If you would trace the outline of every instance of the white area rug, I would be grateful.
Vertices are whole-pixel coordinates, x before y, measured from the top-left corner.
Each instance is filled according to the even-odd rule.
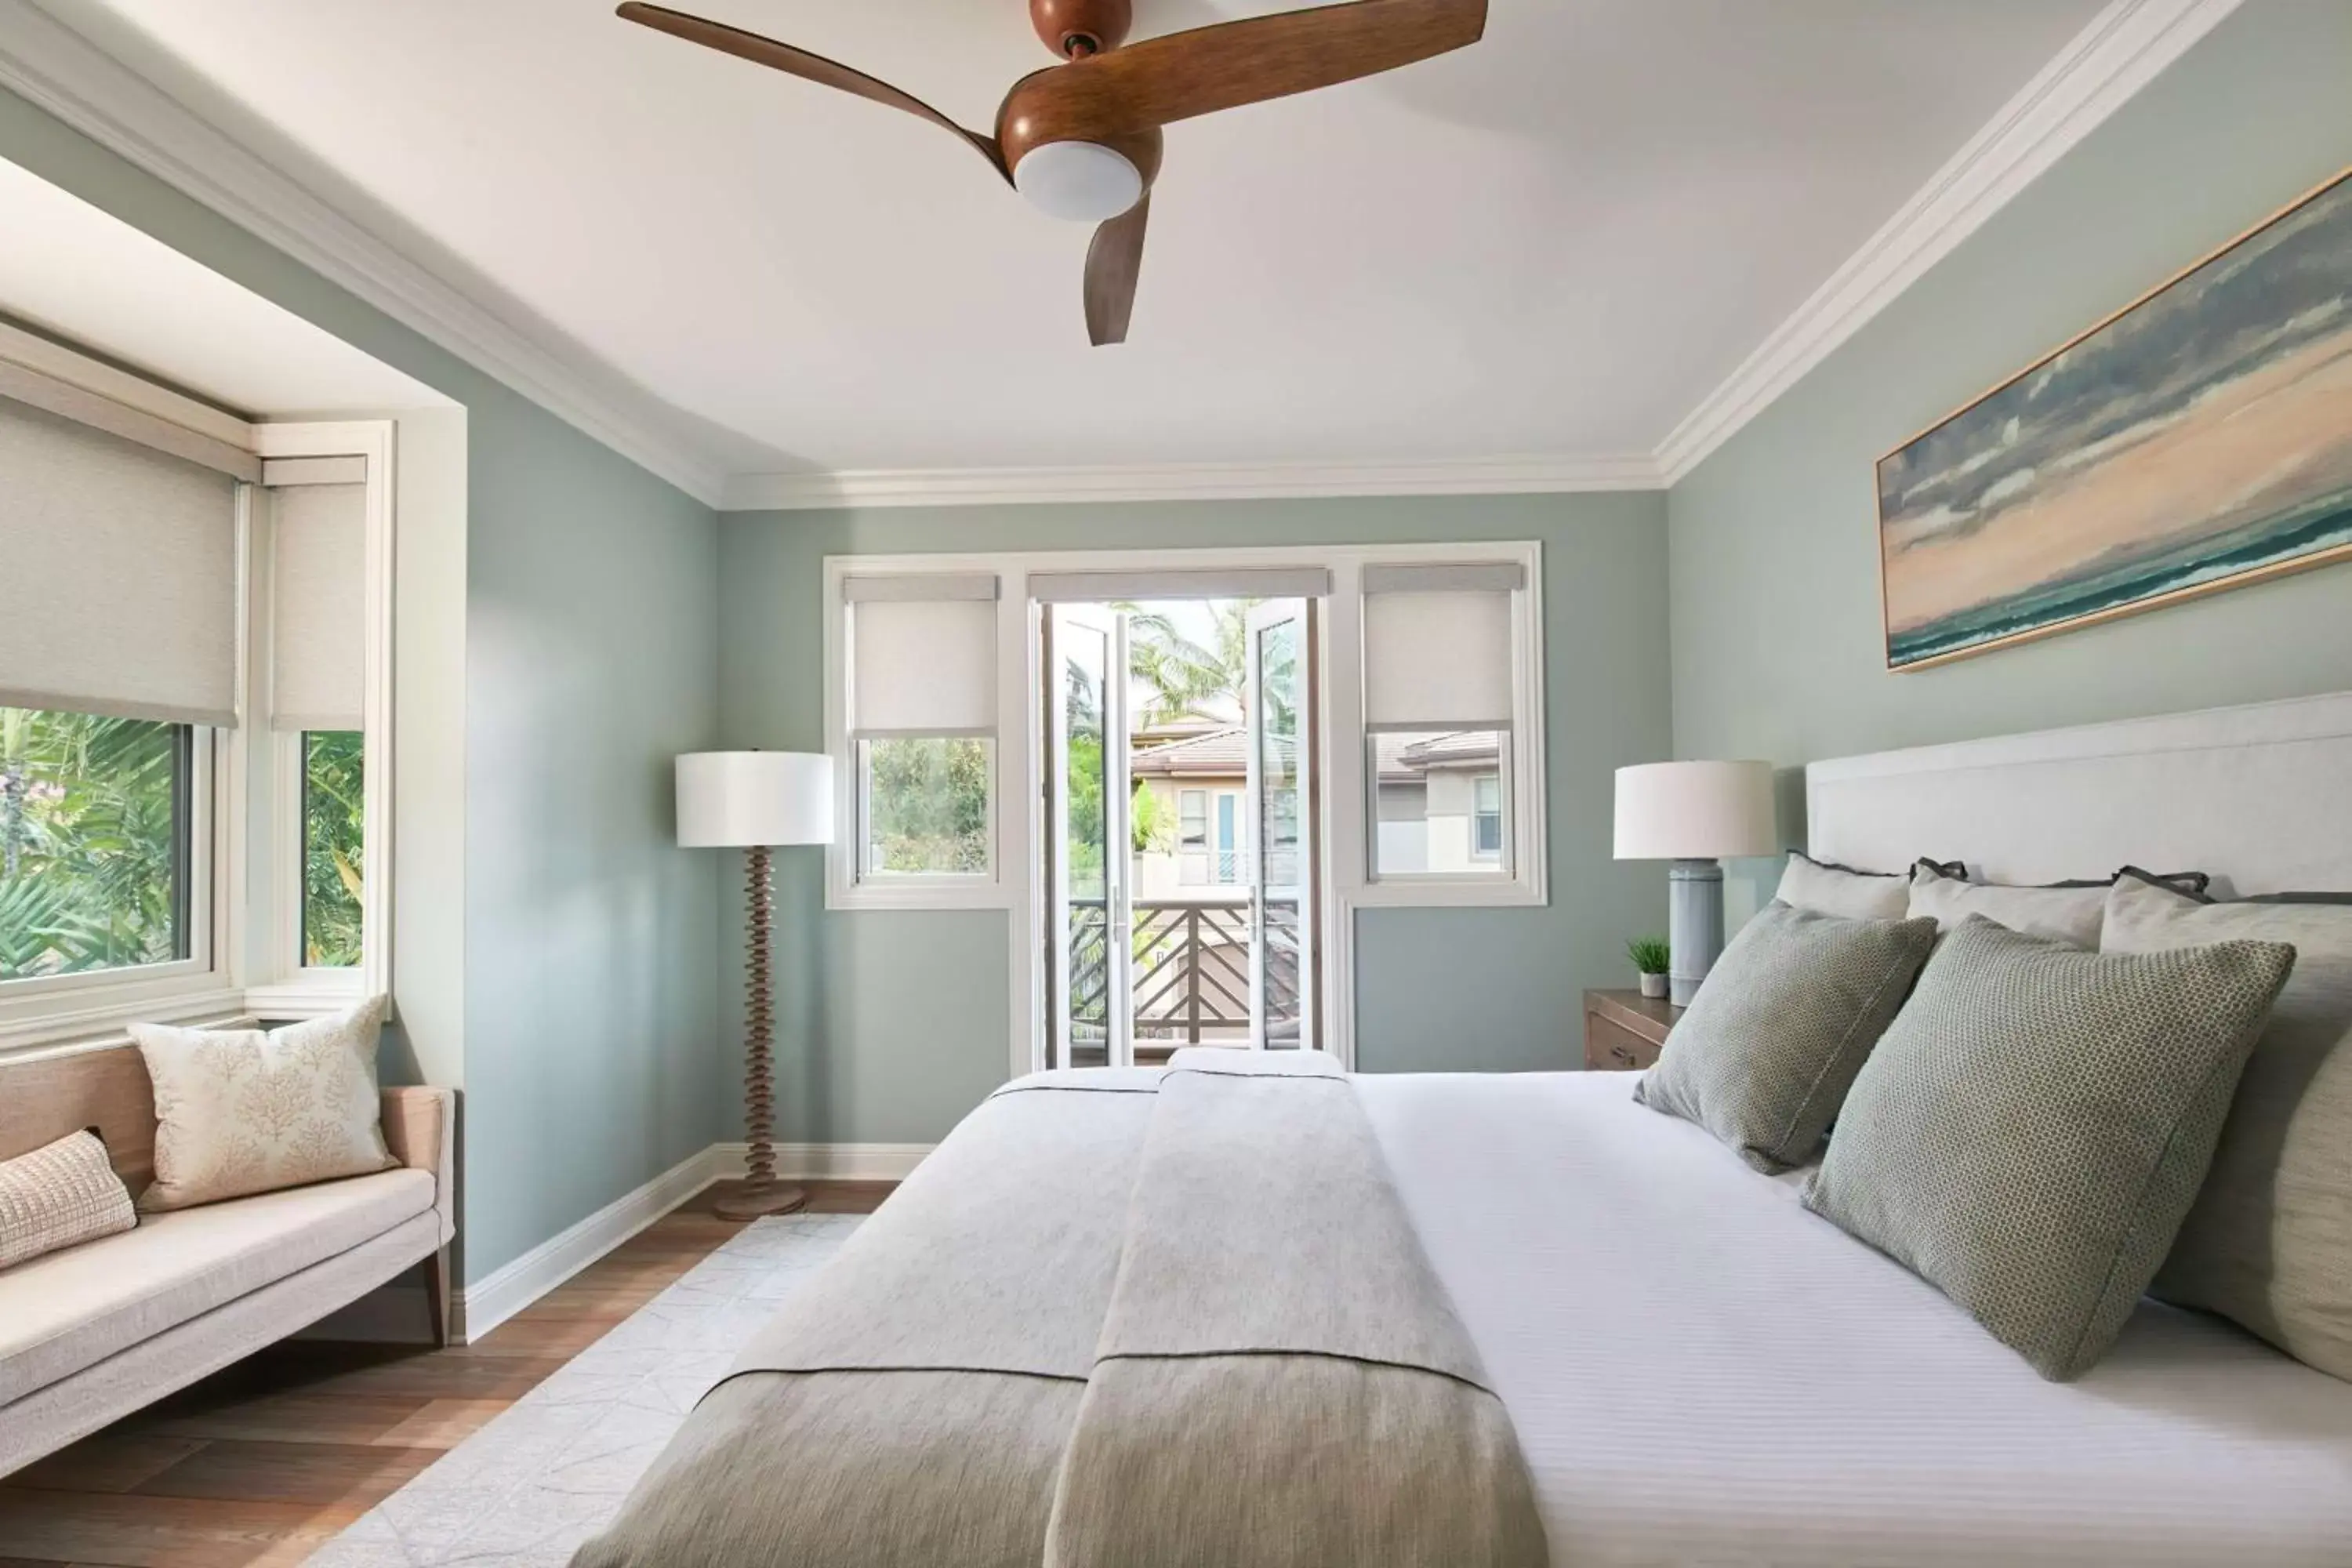
[[[488,1568],[562,1568],[580,1544],[603,1528],[702,1394],[715,1383],[783,1299],[836,1250],[862,1216],[796,1215],[757,1221],[310,1558],[311,1568],[430,1568],[457,1563]]]

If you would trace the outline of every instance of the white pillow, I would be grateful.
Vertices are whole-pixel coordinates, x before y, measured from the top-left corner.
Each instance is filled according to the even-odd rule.
[[[346,1012],[272,1030],[201,1030],[134,1024],[131,1030],[150,1069],[158,1123],[154,1152],[155,1181],[137,1201],[141,1211],[163,1211],[387,1169],[396,1164],[383,1138],[376,1055],[386,999],[379,996]]]
[[[2064,942],[2085,951],[2098,949],[2109,885],[2026,887],[1979,884],[1944,875],[1940,870],[1924,863],[1915,867],[1908,890],[1907,913],[1910,918],[1933,917],[1945,932],[1975,913],[2021,933]]]
[[[1776,894],[1777,900],[1798,908],[1851,919],[1900,920],[1907,917],[1909,873],[1870,873],[1834,864],[1816,861],[1800,852],[1791,852]],[[1956,863],[1943,869],[1964,876],[1966,869]]]
[[[2012,886],[1968,882],[1963,867],[1942,866],[1922,860],[1914,868],[1906,913],[1910,918],[1935,917],[1941,931],[1948,931],[1971,914],[1979,914],[2012,930],[2089,950],[2100,950],[2109,889],[2126,876],[2193,898],[2203,895],[2210,879],[2200,872],[2147,873],[2130,867],[2101,881],[2083,880],[2041,886]]]

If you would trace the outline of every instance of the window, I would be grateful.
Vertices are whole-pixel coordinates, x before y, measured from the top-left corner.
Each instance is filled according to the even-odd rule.
[[[1365,568],[1363,608],[1369,852],[1373,879],[1496,879],[1513,876],[1511,792],[1504,784],[1514,773],[1513,720],[1516,701],[1513,599],[1526,581],[1522,566],[1498,563],[1469,565],[1378,565]]]
[[[1233,885],[1240,880],[1242,870],[1238,837],[1239,797],[1231,792],[1220,792],[1217,797],[1217,829],[1214,880],[1220,885]]]
[[[1491,730],[1377,731],[1368,737],[1375,805],[1372,850],[1375,875],[1464,874],[1491,876],[1503,868],[1506,830],[1501,775],[1510,762],[1508,731]]]
[[[367,492],[364,458],[311,458],[267,464],[262,479],[269,510],[268,744],[276,748],[280,855],[274,862],[280,913],[272,978],[283,981],[291,996],[272,997],[275,1005],[328,1004],[356,984],[365,961],[368,775],[365,729]]]
[[[844,779],[855,820],[846,824],[848,889],[898,887],[915,897],[945,885],[988,886],[995,880],[997,581],[992,574],[849,576],[841,583],[848,668],[848,776]],[[836,899],[845,889],[837,874],[831,884]]]
[[[1503,842],[1503,822],[1501,804],[1501,779],[1499,773],[1474,777],[1473,827],[1471,852],[1475,858],[1495,858],[1500,857]]]
[[[1205,851],[1207,845],[1207,792],[1200,789],[1187,789],[1180,792],[1180,846],[1186,851]]]
[[[223,439],[217,413],[184,418],[184,399],[154,387],[113,401],[26,370],[0,398],[0,446],[10,457],[0,521],[0,577],[22,592],[0,627],[0,1051],[105,1037],[131,1019],[181,1020],[249,1011],[272,1018],[304,1017],[384,983],[389,962],[380,950],[388,833],[362,830],[389,806],[390,713],[371,680],[389,675],[391,528],[389,423],[245,426]]]
[[[858,742],[860,876],[984,876],[991,871],[990,805],[992,746],[985,738],[896,737]]]
[[[354,731],[310,731],[301,732],[301,815],[300,963],[307,968],[353,968],[362,962],[365,792],[363,735]]]
[[[42,710],[0,708],[0,983],[162,964],[189,958],[194,946],[192,910],[195,730],[190,725]]]

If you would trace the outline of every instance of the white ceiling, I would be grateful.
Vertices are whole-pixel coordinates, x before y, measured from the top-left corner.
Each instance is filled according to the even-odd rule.
[[[1087,348],[1077,297],[1087,232],[1038,216],[936,127],[617,22],[603,0],[415,0],[362,6],[268,0],[40,0],[42,6],[402,251],[532,333],[566,341],[659,397],[719,468],[740,472],[1645,456],[2094,17],[2096,0],[1496,0],[1482,45],[1387,77],[1171,128],[1129,343]],[[1014,77],[1048,61],[1014,0],[677,0],[880,74],[979,128]],[[1137,0],[1139,36],[1284,6],[1240,0]]]
[[[440,395],[142,232],[9,163],[0,164],[0,316],[86,349],[247,419],[446,405]]]

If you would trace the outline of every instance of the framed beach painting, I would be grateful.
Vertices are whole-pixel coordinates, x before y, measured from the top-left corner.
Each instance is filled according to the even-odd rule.
[[[1916,668],[2352,556],[2352,169],[2347,172],[1885,456],[1876,469],[1886,661],[1891,669]]]

